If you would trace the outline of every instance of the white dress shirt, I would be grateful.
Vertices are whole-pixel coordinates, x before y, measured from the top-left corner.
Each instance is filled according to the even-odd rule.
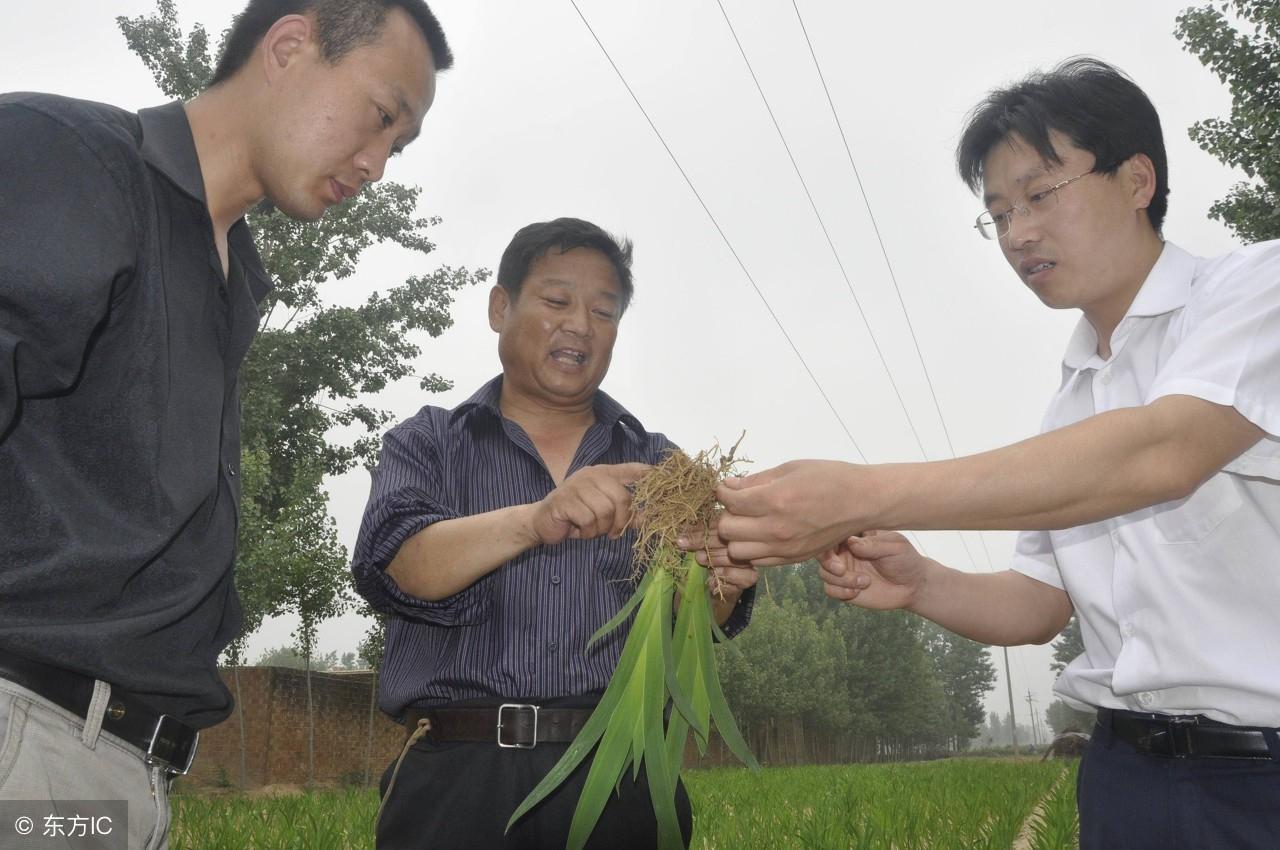
[[[1211,259],[1195,258],[1168,242],[1112,338],[1112,357],[1100,358],[1094,328],[1082,317],[1064,355],[1062,384],[1050,404],[1041,430],[1054,430],[1105,411],[1147,404],[1166,395],[1189,395],[1234,408],[1268,435],[1186,497],[1103,521],[1057,531],[1023,532],[1011,568],[1069,593],[1080,621],[1085,651],[1065,668],[1055,688],[1069,703],[1172,714],[1201,714],[1232,724],[1280,728],[1280,242],[1266,242]]]

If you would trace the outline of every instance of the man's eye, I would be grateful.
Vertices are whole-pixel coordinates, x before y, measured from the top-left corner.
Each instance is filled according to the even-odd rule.
[[[547,299],[544,299],[547,303],[557,307],[561,307],[566,306],[568,302],[562,299],[545,298]]]
[[[604,319],[612,321],[616,318],[615,314],[608,310],[602,309],[598,309],[594,311],[597,316]]]
[[[1012,211],[1011,210],[1000,213],[988,213],[993,223],[998,226],[1002,225],[1008,222]]]
[[[385,129],[391,127],[394,123],[394,118],[387,112],[383,109],[379,107],[378,110],[381,126]]]
[[[1037,205],[1041,204],[1049,198],[1049,196],[1053,194],[1052,190],[1047,190],[1033,193],[1028,196],[1028,202],[1033,205]]]

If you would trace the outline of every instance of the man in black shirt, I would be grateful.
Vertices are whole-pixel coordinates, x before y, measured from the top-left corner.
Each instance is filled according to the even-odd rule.
[[[0,799],[128,799],[130,846],[164,846],[167,780],[190,765],[196,733],[228,716],[232,701],[216,672],[217,655],[238,630],[241,614],[232,579],[239,490],[239,367],[259,322],[258,306],[271,287],[242,216],[264,198],[292,217],[312,220],[381,177],[388,156],[415,138],[434,94],[435,73],[452,63],[442,30],[423,0],[253,0],[236,21],[210,87],[192,101],[131,113],[105,105],[40,94],[0,95],[0,731]]]

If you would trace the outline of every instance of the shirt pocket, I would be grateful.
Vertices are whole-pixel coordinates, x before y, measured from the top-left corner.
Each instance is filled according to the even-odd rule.
[[[1200,542],[1213,532],[1225,520],[1241,506],[1242,500],[1232,475],[1220,471],[1206,481],[1189,496],[1183,499],[1154,506],[1154,523],[1162,542],[1171,544]]]

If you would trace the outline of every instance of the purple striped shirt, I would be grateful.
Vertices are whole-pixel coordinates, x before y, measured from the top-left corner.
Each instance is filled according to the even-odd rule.
[[[554,489],[554,483],[530,438],[518,424],[501,416],[498,406],[503,378],[499,375],[452,411],[429,405],[385,435],[352,564],[356,587],[375,609],[390,614],[380,688],[380,708],[397,719],[412,705],[421,708],[472,699],[542,700],[603,692],[620,656],[625,629],[616,630],[587,651],[586,641],[632,595],[631,532],[617,540],[575,540],[529,549],[452,597],[433,602],[406,595],[384,572],[404,541],[433,522],[539,501]],[[588,465],[632,462],[657,463],[672,444],[664,435],[647,432],[636,418],[605,393],[598,390],[594,404],[596,421],[587,431],[568,470],[570,474]],[[748,624],[755,588],[750,589],[724,627],[730,637]]]

